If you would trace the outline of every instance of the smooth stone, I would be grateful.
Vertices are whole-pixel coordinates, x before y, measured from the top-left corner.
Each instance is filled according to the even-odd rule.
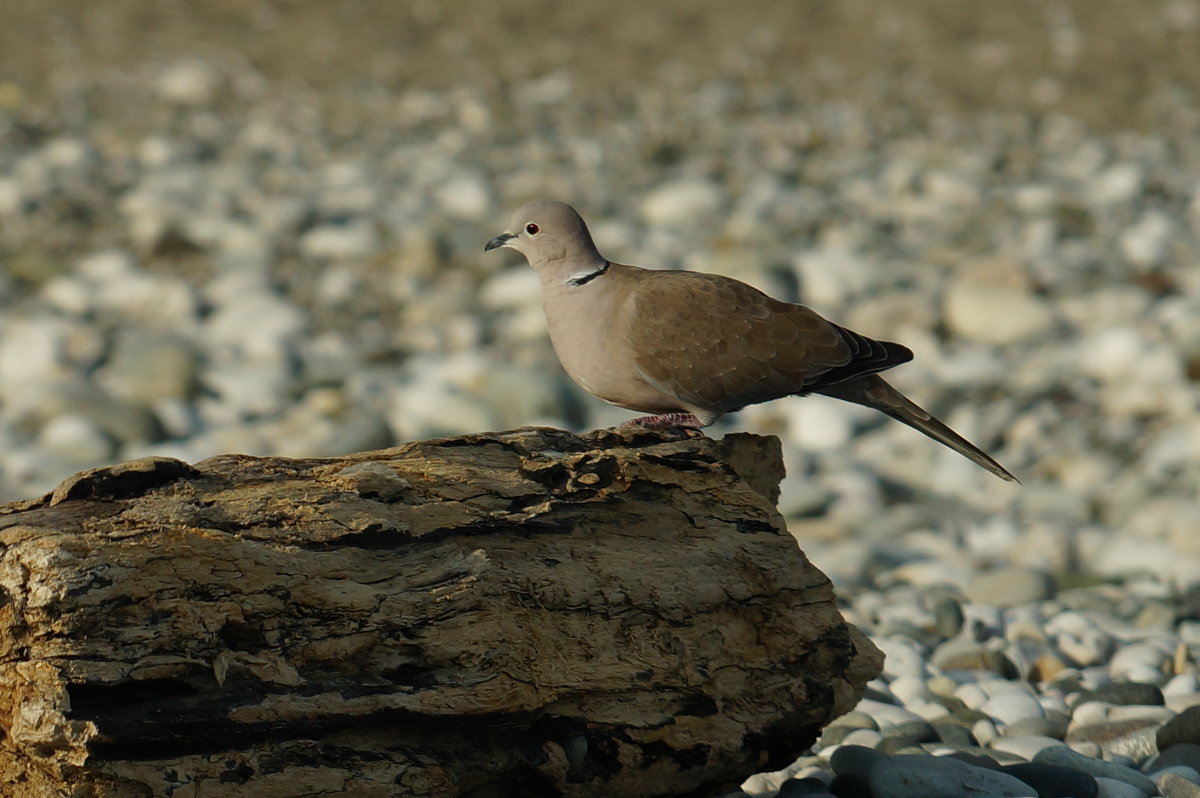
[[[1046,714],[1042,717],[1035,717],[1023,718],[1008,726],[1005,735],[1011,737],[1027,735],[1045,736],[1061,740],[1067,732],[1070,718],[1063,713],[1052,710],[1044,710]]]
[[[984,718],[975,722],[971,727],[971,735],[978,741],[980,745],[989,745],[1000,736],[994,723],[989,718]]]
[[[995,798],[1027,798],[1030,787],[1013,776],[1000,771],[973,766],[950,757],[899,755],[876,763],[870,770],[869,781],[872,795],[890,798],[960,798],[965,795]]]
[[[964,615],[961,603],[952,597],[944,596],[937,600],[933,608],[934,616],[934,628],[937,634],[944,638],[949,639],[954,637],[963,629]]]
[[[1007,726],[1029,718],[1037,718],[1044,717],[1044,709],[1035,697],[1021,690],[1010,690],[993,696],[981,706],[980,710],[986,713],[994,720]]]
[[[906,674],[894,678],[889,685],[892,693],[906,708],[912,711],[909,705],[916,702],[925,700],[931,695],[924,678]]]
[[[1141,719],[1111,721],[1074,726],[1069,730],[1065,738],[1066,743],[1091,742],[1098,744],[1107,757],[1118,755],[1127,756],[1136,761],[1141,761],[1158,752],[1155,737],[1159,724],[1153,720]]]
[[[345,224],[323,224],[308,231],[301,236],[299,243],[301,252],[308,257],[316,259],[345,260],[365,258],[378,251],[380,244],[379,235],[375,226],[367,220],[356,220]]]
[[[1170,661],[1171,653],[1154,644],[1141,642],[1126,645],[1118,649],[1113,655],[1108,664],[1108,668],[1113,678],[1131,682],[1152,680],[1162,681],[1165,667]]]
[[[153,87],[160,98],[168,102],[188,106],[205,106],[214,100],[223,80],[222,73],[216,66],[197,59],[187,59],[165,65],[153,80]]]
[[[866,775],[850,774],[842,774],[834,777],[829,786],[829,790],[838,798],[873,798]]]
[[[1160,748],[1160,753],[1150,762],[1146,763],[1148,767],[1161,768],[1176,766],[1188,766],[1200,772],[1200,744],[1188,743],[1177,743],[1167,748]]]
[[[1167,697],[1189,697],[1200,693],[1200,680],[1194,672],[1182,672],[1173,677],[1163,686],[1162,693],[1164,697],[1164,704]],[[1195,645],[1200,646],[1200,634],[1197,638],[1192,644],[1182,640],[1183,636],[1181,633],[1181,641],[1188,645]]]
[[[1175,765],[1169,767],[1161,768],[1157,768],[1153,770],[1144,770],[1150,778],[1157,783],[1162,776],[1168,774],[1174,774],[1194,784],[1200,785],[1200,772],[1194,768],[1184,765]]]
[[[1081,667],[1087,667],[1105,661],[1113,647],[1112,638],[1089,617],[1078,611],[1066,611],[1055,616],[1047,622],[1046,629],[1059,651]]]
[[[1200,798],[1200,785],[1196,784],[1194,780],[1189,779],[1184,776],[1174,772],[1164,772],[1156,780],[1160,793],[1165,798]]]
[[[841,745],[846,746],[858,746],[871,748],[875,748],[879,746],[883,739],[882,733],[869,729],[856,729],[843,737]]]
[[[1054,579],[1050,574],[1036,569],[1018,566],[1006,566],[979,573],[964,586],[964,591],[969,601],[999,607],[1013,607],[1051,598],[1055,591]]]
[[[839,747],[832,755],[829,760],[830,767],[836,775],[855,774],[863,775],[868,774],[875,763],[888,758],[888,755],[869,747],[847,744]]]
[[[101,464],[110,459],[114,451],[113,442],[96,423],[82,415],[70,414],[55,417],[49,420],[41,430],[37,439],[38,448],[55,453],[76,468],[82,468]]]
[[[1026,760],[1032,761],[1037,754],[1043,749],[1050,746],[1061,746],[1066,744],[1061,740],[1039,735],[1006,736],[992,741],[990,747],[996,750],[1014,754]]]
[[[1200,706],[1193,706],[1180,713],[1174,718],[1166,722],[1159,730],[1157,736],[1157,746],[1160,751],[1165,751],[1173,746],[1183,743],[1194,744],[1200,744]]]
[[[1158,790],[1153,781],[1141,773],[1119,765],[1083,755],[1066,746],[1056,746],[1043,749],[1035,757],[1033,761],[1076,769],[1087,773],[1097,778],[1114,779],[1136,788],[1146,795],[1152,795]]]
[[[1154,795],[1158,792],[1156,784],[1153,793],[1146,793],[1131,785],[1121,780],[1102,777],[1096,777],[1098,788],[1097,798],[1144,798],[1149,795]]]
[[[698,218],[708,217],[716,213],[723,203],[723,193],[718,185],[709,180],[696,178],[683,178],[661,186],[644,197],[641,204],[642,215],[651,226],[693,225]]]
[[[830,725],[824,729],[817,743],[818,749],[828,748],[842,744],[847,736],[858,729],[852,726],[836,725]]]
[[[994,770],[1000,770],[1002,766],[1000,761],[994,756],[995,752],[988,749],[988,753],[983,753],[983,749],[973,747],[968,750],[957,750],[945,755],[946,756],[976,767]]]
[[[975,747],[978,743],[968,728],[958,722],[949,719],[932,721],[932,725],[938,735],[940,741],[952,747],[957,748]]]
[[[1017,675],[1012,664],[1002,652],[991,649],[984,645],[962,637],[957,637],[939,644],[930,657],[931,664],[943,671],[987,671],[1002,676],[1009,677]]]
[[[878,730],[879,726],[875,719],[865,712],[855,709],[842,715],[830,722],[829,726],[844,726],[854,729],[863,728],[867,729]]]
[[[918,743],[938,741],[939,737],[933,726],[927,721],[920,719],[900,723],[881,729],[882,740],[878,750],[893,753],[903,747],[914,745]]]
[[[1024,762],[1003,766],[1002,771],[1014,776],[1035,790],[1038,798],[1096,798],[1099,791],[1096,779],[1087,774],[1071,768],[1035,762]]]
[[[117,333],[108,361],[99,371],[97,378],[113,395],[128,401],[151,405],[160,399],[187,399],[194,395],[198,387],[198,357],[192,346],[182,338],[156,331],[124,330]]]
[[[904,708],[891,703],[864,698],[857,704],[857,709],[869,715],[878,723],[878,727],[883,730],[890,726],[913,721],[924,721],[918,715]]]
[[[1005,259],[995,259],[966,266],[951,279],[943,295],[943,311],[947,324],[954,332],[971,340],[990,345],[1002,346],[1038,338],[1049,332],[1055,324],[1055,317],[1048,302],[1035,294],[1019,263]]]
[[[1163,693],[1156,685],[1143,683],[1120,681],[1111,683],[1102,686],[1093,691],[1086,692],[1081,700],[1089,700],[1100,701],[1116,705],[1156,705],[1160,706],[1164,704]]]
[[[782,784],[777,795],[781,798],[796,798],[803,796],[810,798],[833,798],[829,784],[817,778],[808,777],[800,779],[790,779]]]
[[[954,697],[962,703],[966,707],[977,711],[988,699],[989,695],[977,682],[968,682],[958,687],[954,692]]]

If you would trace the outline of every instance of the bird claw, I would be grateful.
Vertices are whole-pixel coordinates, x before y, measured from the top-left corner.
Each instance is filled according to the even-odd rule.
[[[705,425],[692,413],[671,412],[652,416],[646,416],[633,419],[621,425],[622,428],[633,427],[638,427],[650,429],[683,429],[697,432]]]

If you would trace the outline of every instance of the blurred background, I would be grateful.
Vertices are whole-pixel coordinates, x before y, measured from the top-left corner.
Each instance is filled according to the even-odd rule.
[[[544,423],[585,430],[632,417],[583,394],[564,377],[546,338],[536,279],[516,254],[481,251],[519,203],[541,195],[570,201],[590,222],[601,251],[615,261],[729,273],[868,335],[906,343],[917,356],[888,379],[1015,471],[1026,484],[1012,487],[883,416],[820,397],[749,408],[718,427],[781,435],[789,469],[782,506],[809,554],[842,585],[886,579],[963,584],[978,570],[1003,566],[1053,578],[1150,574],[1176,585],[1200,582],[1200,241],[1200,2],[1188,0],[686,2],[557,2],[184,0],[0,0],[0,500],[35,496],[76,470],[154,453],[195,461],[222,452],[320,457],[443,435]]]

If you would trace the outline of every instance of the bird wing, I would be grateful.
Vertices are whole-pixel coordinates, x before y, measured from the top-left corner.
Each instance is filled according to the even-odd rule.
[[[862,375],[879,371],[911,359],[911,352],[898,344],[874,341],[833,324],[805,306],[775,300],[747,284],[723,276],[691,272],[638,270],[636,285],[632,286],[625,332],[641,377],[654,387],[696,408],[722,413],[788,395],[809,393]]]

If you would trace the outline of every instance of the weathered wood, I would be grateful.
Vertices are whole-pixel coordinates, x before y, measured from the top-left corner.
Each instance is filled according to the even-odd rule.
[[[741,434],[718,441],[672,433],[613,431],[579,437],[550,429],[525,429],[424,442],[340,458],[297,460],[229,455],[192,465],[150,458],[77,475],[45,497],[0,507],[0,778],[15,798],[52,796],[265,798],[341,794],[360,796],[617,796],[720,793],[754,771],[781,765],[808,745],[826,722],[849,709],[882,663],[879,652],[839,616],[828,579],[808,562],[773,507],[782,471],[777,440]]]

